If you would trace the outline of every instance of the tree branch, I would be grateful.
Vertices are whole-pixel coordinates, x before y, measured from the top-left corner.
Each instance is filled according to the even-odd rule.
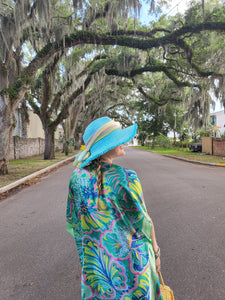
[[[145,38],[154,38],[154,34],[160,32],[171,33],[171,31],[167,29],[161,28],[155,28],[150,31],[143,31],[127,30],[129,31],[121,30],[115,31],[110,34],[114,36],[119,36],[121,35],[137,37],[137,36]],[[111,33],[106,33],[109,34]]]
[[[153,96],[146,93],[140,85],[137,87],[139,91],[144,97],[150,101],[154,102],[155,103],[160,106],[162,106],[166,104],[170,101],[177,102],[182,102],[182,99],[180,98],[175,98],[167,96],[160,99],[157,98]]]
[[[72,84],[73,83],[71,79],[70,81],[66,82],[62,88],[58,91],[54,98],[50,107],[48,111],[48,114],[51,114],[55,108],[59,105],[60,100],[62,96],[66,91]],[[87,67],[76,76],[76,80],[85,75],[86,74],[87,74],[89,68],[93,66],[93,65],[97,60],[106,58],[106,55],[97,55],[88,65]]]
[[[164,72],[167,76],[169,78],[179,87],[197,87],[201,90],[201,86],[197,84],[189,82],[190,81],[180,81],[174,74],[174,73],[169,70],[168,67],[162,64],[157,63],[156,65],[151,66],[147,66],[137,69],[129,71],[119,71],[116,69],[105,69],[105,73],[108,75],[113,75],[123,77],[131,78],[137,75],[139,75],[145,72]]]
[[[48,43],[37,55],[31,62],[23,71],[20,76],[17,80],[10,88],[0,92],[1,93],[9,93],[11,100],[16,102],[15,105],[19,104],[18,103],[18,95],[25,87],[30,87],[30,79],[34,77],[38,69],[47,63],[48,59],[61,49],[75,46],[79,44],[87,44],[110,45],[116,45],[123,46],[136,49],[147,50],[169,44],[173,43],[177,44],[178,42],[178,37],[183,35],[189,32],[193,32],[197,33],[201,31],[225,31],[225,22],[207,22],[191,26],[185,26],[163,37],[152,39],[139,39],[131,37],[123,36],[115,36],[103,34],[99,34],[94,32],[81,31],[77,31],[77,32],[65,37],[65,42],[63,41],[60,43]],[[203,72],[202,74],[205,76],[212,73]],[[10,94],[10,90],[15,91]],[[198,66],[192,65],[196,68]],[[181,41],[179,43],[181,46]],[[201,71],[198,73],[201,74]]]
[[[69,113],[69,109],[72,104],[77,97],[83,93],[87,88],[89,85],[91,81],[91,76],[89,75],[86,79],[83,85],[72,93],[67,100],[61,111],[57,117],[56,120],[53,121],[50,126],[54,127],[54,128],[59,124],[67,117]]]
[[[0,3],[3,5],[7,7],[8,7],[13,10],[13,7],[8,4],[4,3]]]
[[[67,81],[64,85],[57,93],[54,98],[50,107],[48,111],[48,114],[51,115],[54,110],[55,109],[57,108],[60,102],[61,97],[72,84],[73,83],[71,79],[70,81]]]
[[[93,8],[91,7],[90,6],[87,10],[87,15],[89,12],[91,16],[85,21],[85,25],[84,26],[86,30],[90,27],[93,22],[99,18],[105,17],[107,12],[109,11],[110,1],[107,2],[100,8],[94,13],[93,12]]]
[[[118,106],[124,106],[126,110],[127,104],[123,102],[118,102],[120,103],[117,103],[111,106],[104,111],[107,112],[112,109]]]
[[[218,73],[211,71],[205,71],[200,69],[197,64],[192,61],[193,55],[193,51],[189,45],[182,39],[178,39],[177,41],[177,45],[178,45],[183,49],[184,49],[187,56],[187,59],[190,64],[195,71],[202,77],[215,76],[222,76],[225,74],[219,73]]]
[[[78,79],[86,74],[87,74],[88,70],[89,69],[93,66],[95,62],[102,59],[106,59],[107,57],[107,55],[98,55],[96,56],[95,56],[93,60],[88,64],[84,70],[79,73],[76,77],[76,79]]]
[[[172,42],[176,42],[177,38],[186,34],[198,33],[202,31],[224,31],[225,29],[225,22],[202,22],[202,23],[191,25],[186,25],[172,32],[168,30],[162,28],[154,29],[153,30],[149,32],[137,31],[121,31],[113,32],[112,35],[117,36],[122,36],[120,35],[129,36],[141,36],[145,38],[147,38],[152,37],[152,35],[157,31],[161,31],[169,34],[162,37],[157,38],[153,39],[155,40],[155,46],[153,47],[158,47],[158,45],[165,45]]]
[[[28,101],[34,112],[36,114],[40,117],[40,107],[38,107],[38,105],[34,102],[33,95],[29,94],[31,93],[26,93],[26,100]]]
[[[50,113],[47,111],[49,103],[51,102],[52,91],[54,83],[51,82],[50,78],[50,74],[52,74],[52,76],[54,79],[55,80],[56,67],[57,67],[59,62],[63,55],[63,51],[60,53],[56,53],[58,54],[54,56],[52,61],[48,64],[44,70],[42,75],[43,89],[43,99],[41,107],[41,112],[43,116],[45,114],[48,113],[46,114]]]

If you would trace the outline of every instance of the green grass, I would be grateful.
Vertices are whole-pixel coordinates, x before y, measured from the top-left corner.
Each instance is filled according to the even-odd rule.
[[[9,169],[9,174],[2,176],[0,176],[0,188],[20,179],[29,175],[35,172],[45,168],[58,162],[66,159],[76,154],[78,152],[76,151],[72,151],[74,152],[70,152],[68,156],[65,156],[65,154],[60,152],[56,152],[55,155],[55,159],[51,160],[44,160],[43,158],[43,154],[41,155],[34,156],[21,159],[14,160],[10,160],[9,162],[8,171]]]
[[[171,155],[186,159],[195,161],[213,163],[225,164],[225,157],[208,155],[203,153],[193,152],[186,148],[180,149],[181,150],[173,148],[169,149],[164,148],[156,147],[153,149],[150,148],[150,147],[134,146],[137,148],[143,149],[148,151],[152,151],[163,155]]]
[[[76,154],[77,152],[73,151],[67,156],[59,151],[55,153],[56,158],[52,160],[44,160],[42,155],[35,156],[17,160],[11,160],[9,163],[9,174],[0,177],[0,188],[31,174],[67,158]],[[153,149],[149,148],[150,147],[134,146],[137,148],[143,149],[148,151],[152,151],[163,155],[168,154],[166,155],[171,155],[195,161],[204,162],[223,164],[225,165],[225,158],[217,156],[206,155],[201,153],[196,153],[192,152],[188,149],[184,148],[185,149],[173,149],[175,148],[168,149],[157,147]]]

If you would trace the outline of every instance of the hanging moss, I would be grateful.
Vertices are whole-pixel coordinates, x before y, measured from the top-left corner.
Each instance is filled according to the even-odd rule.
[[[1,92],[2,95],[8,94],[11,100],[14,100],[18,98],[19,96],[19,95],[18,91],[13,88],[15,87],[10,86],[9,88],[5,89],[4,88]]]
[[[20,77],[15,83],[11,85],[7,88],[3,89],[1,92],[1,94],[8,94],[10,99],[11,100],[13,101],[18,99],[19,97],[19,93],[22,87],[27,84],[31,84],[32,80],[32,78],[26,77]]]
[[[53,45],[52,43],[48,43],[44,48],[37,53],[36,58],[41,58],[45,56],[46,56],[46,53],[47,55],[50,51],[51,50],[53,49]]]

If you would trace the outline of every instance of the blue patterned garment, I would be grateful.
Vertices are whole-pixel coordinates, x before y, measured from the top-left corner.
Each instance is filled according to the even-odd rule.
[[[146,209],[140,182],[135,172],[125,168],[112,164],[106,163],[102,163],[103,186],[100,198],[101,210],[97,209],[98,190],[97,185],[97,174],[93,164],[81,169],[75,169],[71,178],[69,186],[69,191],[67,203],[67,225],[68,231],[75,239],[82,268],[81,287],[82,299],[113,299],[134,300],[138,299],[149,300],[162,300],[158,278],[156,274],[155,259],[150,236],[152,226],[149,219],[146,214]]]

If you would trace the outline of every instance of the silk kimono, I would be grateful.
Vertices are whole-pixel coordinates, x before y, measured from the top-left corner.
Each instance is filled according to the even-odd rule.
[[[69,190],[67,202],[67,230],[75,239],[78,252],[82,268],[81,281],[81,293],[82,299],[113,299],[134,300],[138,299],[153,300],[162,300],[159,281],[156,273],[155,258],[152,246],[151,233],[152,226],[149,218],[146,213],[147,212],[143,197],[142,189],[139,178],[134,171],[122,167],[114,164],[102,163],[101,169],[103,178],[102,183],[102,191],[99,199],[100,209],[97,209],[98,194],[97,181],[97,173],[93,164],[81,169],[77,168],[73,173],[69,185]]]

